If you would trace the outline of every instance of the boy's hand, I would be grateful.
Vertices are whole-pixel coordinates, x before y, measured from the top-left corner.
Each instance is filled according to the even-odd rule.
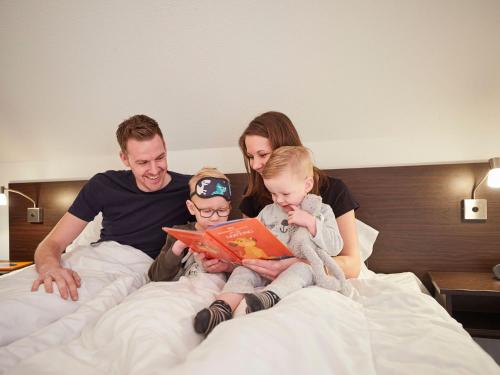
[[[187,245],[181,241],[179,240],[178,240],[173,244],[172,248],[172,252],[177,256],[181,256],[182,253],[185,248],[187,248]]]
[[[201,263],[205,271],[209,273],[231,272],[234,270],[235,266],[232,264],[219,259],[206,259],[205,254],[195,254],[195,255]]]
[[[297,206],[292,205],[292,210],[288,212],[288,223],[307,228],[313,237],[316,235],[316,223],[315,219],[311,214]]]

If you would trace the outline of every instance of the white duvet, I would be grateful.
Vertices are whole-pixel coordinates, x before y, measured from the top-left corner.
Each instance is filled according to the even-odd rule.
[[[96,319],[112,307],[118,304],[133,291],[145,284],[148,280],[146,273],[152,261],[148,256],[129,246],[124,246],[114,242],[107,242],[94,246],[84,246],[75,251],[63,255],[63,264],[77,271],[82,278],[82,286],[78,290],[79,298],[77,302],[61,299],[56,287],[53,295],[45,293],[43,284],[37,292],[31,292],[31,286],[37,274],[33,266],[1,276],[0,282],[0,372],[39,351],[68,342],[79,335],[82,329],[90,322]]]
[[[351,298],[316,287],[306,288],[290,295],[272,309],[247,315],[239,314],[233,319],[220,325],[204,340],[192,329],[192,320],[195,313],[210,303],[223,284],[223,280],[216,275],[202,274],[192,278],[182,278],[177,282],[145,283],[145,276],[150,260],[138,251],[118,245],[109,245],[113,255],[105,261],[107,267],[99,267],[101,257],[108,257],[103,246],[77,250],[75,259],[80,258],[80,269],[76,268],[83,276],[85,285],[92,285],[82,302],[62,302],[46,295],[30,300],[28,306],[11,304],[5,308],[1,299],[2,311],[21,319],[30,314],[21,312],[24,308],[45,317],[40,327],[30,332],[23,332],[23,336],[0,348],[0,363],[5,374],[192,374],[207,373],[230,374],[456,374],[500,374],[499,367],[446,312],[432,297],[422,292],[413,274],[401,274],[350,281],[355,293]],[[90,268],[84,258],[93,250],[96,264]],[[4,278],[0,278],[0,299],[4,294]],[[90,279],[98,275],[100,288]],[[59,313],[50,317],[55,305]]]

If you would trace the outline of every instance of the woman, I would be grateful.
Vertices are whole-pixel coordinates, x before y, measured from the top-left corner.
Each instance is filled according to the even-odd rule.
[[[255,217],[263,207],[272,202],[271,196],[264,185],[261,173],[273,150],[282,146],[303,146],[295,127],[287,116],[279,112],[266,112],[256,118],[249,124],[240,137],[239,142],[248,175],[248,186],[239,207],[243,215],[247,217]],[[327,176],[315,167],[314,172],[314,186],[312,193],[322,196],[323,202],[331,206],[335,214],[340,233],[344,242],[344,246],[341,252],[334,259],[343,270],[347,278],[354,278],[358,276],[361,263],[359,252],[354,210],[360,206],[354,199],[345,184],[339,179]],[[265,277],[272,280],[292,264],[301,260],[295,258],[280,260],[244,260],[244,265]],[[229,267],[216,260],[204,261],[205,269],[210,272],[230,271]]]

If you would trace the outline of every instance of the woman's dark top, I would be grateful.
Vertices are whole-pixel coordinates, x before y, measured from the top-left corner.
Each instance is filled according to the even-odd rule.
[[[340,217],[347,212],[358,209],[359,205],[345,184],[340,179],[328,176],[328,183],[323,185],[320,189],[320,194],[323,200],[323,203],[330,205],[336,217]],[[264,207],[259,201],[255,195],[251,195],[243,198],[239,206],[239,208],[243,214],[249,217],[256,217],[258,214]]]

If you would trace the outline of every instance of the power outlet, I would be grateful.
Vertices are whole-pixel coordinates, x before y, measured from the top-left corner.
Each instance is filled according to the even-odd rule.
[[[487,199],[464,199],[462,202],[463,219],[466,220],[485,221],[487,218]]]
[[[30,223],[43,223],[43,209],[41,208],[28,208],[27,213],[27,221]]]

